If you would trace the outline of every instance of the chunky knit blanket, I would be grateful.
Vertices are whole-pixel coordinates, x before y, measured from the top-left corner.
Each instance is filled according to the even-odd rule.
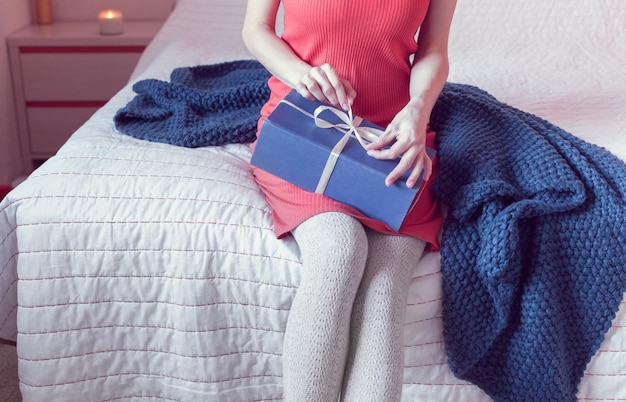
[[[175,69],[171,74],[170,82],[153,79],[139,81],[132,86],[137,95],[125,107],[118,111],[114,118],[116,128],[121,132],[140,139],[177,145],[190,148],[241,142],[253,142],[256,138],[256,130],[260,107],[267,101],[269,94],[267,82],[270,75],[258,62],[251,60],[242,60],[233,62]]]
[[[444,301],[444,337],[450,366],[457,377],[476,383],[496,401],[573,401],[586,365],[599,347],[626,290],[626,165],[608,152],[583,141],[541,119],[508,106],[475,87],[447,83],[432,114],[431,126],[437,133],[440,171],[433,189],[450,210],[445,222],[441,254]],[[174,70],[171,83],[148,80],[134,85],[139,95],[115,116],[118,129],[139,138],[192,147],[253,140],[260,107],[268,97],[265,81],[269,75],[257,62],[243,61]]]
[[[450,366],[455,375],[479,385],[496,401],[573,401],[586,365],[599,346],[617,311],[626,287],[626,165],[607,151],[585,142],[539,118],[503,104],[479,89],[461,85],[447,85],[433,112],[431,126],[438,134],[438,151],[441,169],[433,190],[450,207],[443,234],[441,254],[444,301],[444,337]]]

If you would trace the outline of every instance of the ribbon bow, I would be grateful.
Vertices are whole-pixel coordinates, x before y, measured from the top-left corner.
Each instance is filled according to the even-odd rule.
[[[351,107],[345,112],[334,107],[330,106],[318,106],[314,112],[314,120],[316,125],[321,128],[334,128],[344,133],[344,135],[355,137],[364,149],[367,149],[367,145],[373,142],[385,132],[382,130],[365,126],[361,126],[363,120],[361,117],[353,115]],[[338,117],[343,123],[336,124],[326,121],[318,116],[326,110],[330,111]]]
[[[369,143],[373,142],[385,132],[376,128],[362,126],[363,119],[358,116],[353,116],[351,108],[346,112],[331,106],[320,106],[316,108],[313,115],[296,105],[286,100],[281,100],[283,102],[296,109],[302,113],[314,119],[316,126],[323,128],[332,128],[344,133],[343,137],[338,141],[331,151],[323,170],[315,190],[315,193],[323,194],[326,188],[336,164],[339,156],[345,147],[350,137],[356,138],[361,146],[365,149]],[[330,111],[340,119],[343,123],[331,123],[321,118],[319,115],[325,111]]]

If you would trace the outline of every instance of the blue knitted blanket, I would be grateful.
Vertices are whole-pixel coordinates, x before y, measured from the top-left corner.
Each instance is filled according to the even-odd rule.
[[[503,104],[479,89],[461,85],[448,85],[440,97],[432,116],[432,129],[436,131],[441,169],[434,186],[435,194],[450,207],[444,227],[441,254],[444,301],[444,337],[450,366],[455,375],[478,385],[497,401],[573,401],[586,365],[599,346],[617,311],[626,287],[626,164],[605,150],[585,142],[539,118]]]
[[[114,118],[115,125],[118,131],[140,139],[188,147],[216,146],[230,143],[251,142],[256,139],[256,131],[260,108],[267,101],[270,92],[267,83],[270,73],[255,60],[240,60],[234,62],[178,68],[171,73],[170,82],[153,79],[139,81],[133,85],[133,89],[137,94],[126,106],[118,111]]]
[[[496,401],[574,401],[586,364],[599,347],[626,290],[626,165],[608,152],[575,137],[539,118],[505,105],[478,88],[447,83],[433,111],[431,125],[436,132],[440,170],[433,190],[450,208],[445,222],[441,253],[444,301],[444,335],[449,365],[456,376],[475,383]],[[170,83],[150,79],[136,84],[137,97],[115,115],[117,129],[138,138],[191,147],[253,141],[259,112],[269,93],[265,84],[269,74],[255,61],[239,61],[225,64],[176,69]]]

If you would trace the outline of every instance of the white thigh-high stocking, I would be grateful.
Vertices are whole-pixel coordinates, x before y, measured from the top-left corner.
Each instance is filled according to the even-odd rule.
[[[341,401],[374,402],[391,402],[400,401],[402,391],[404,363],[404,341],[403,336],[408,288],[412,273],[423,253],[425,245],[423,241],[414,238],[385,235],[368,230],[369,254],[364,274],[353,306],[350,341],[350,350],[345,375]]]
[[[283,369],[284,401],[289,402],[337,402],[340,393],[348,347],[351,310],[364,270],[367,256],[368,244],[364,228],[355,218],[339,213],[325,213],[313,217],[302,223],[292,232],[300,248],[302,263],[302,278],[291,308],[285,333],[283,352]]]

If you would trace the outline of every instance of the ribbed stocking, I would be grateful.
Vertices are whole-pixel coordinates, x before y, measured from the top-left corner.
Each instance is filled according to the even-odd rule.
[[[348,215],[337,213],[326,213],[309,218],[292,232],[301,250],[302,268],[302,279],[292,305],[286,328],[283,351],[283,373],[284,397],[286,402],[337,402],[340,393],[348,347],[351,310],[364,270],[368,248],[366,235],[361,223]]]
[[[341,400],[348,402],[391,402],[400,400],[402,391],[404,362],[404,348],[403,335],[407,293],[412,271],[421,257],[426,243],[415,238],[385,235],[366,229],[355,219],[341,213],[327,213],[312,217],[297,227],[293,234],[300,248],[303,265],[301,282],[292,305],[285,333],[283,353],[283,373],[284,397],[286,402],[336,402],[341,394]]]
[[[341,400],[347,402],[391,402],[400,401],[402,392],[404,365],[404,341],[403,336],[408,288],[413,270],[423,253],[425,245],[423,241],[414,238],[385,235],[368,230],[369,254],[364,274],[353,307],[350,334],[350,350],[346,368]]]

